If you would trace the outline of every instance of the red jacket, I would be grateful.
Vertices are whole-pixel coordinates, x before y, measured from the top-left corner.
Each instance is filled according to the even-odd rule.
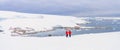
[[[67,36],[69,33],[71,35],[72,32],[69,30],[70,31],[66,31]]]

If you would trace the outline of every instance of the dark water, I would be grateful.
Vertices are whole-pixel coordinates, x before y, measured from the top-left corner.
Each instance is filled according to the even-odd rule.
[[[94,28],[88,28],[90,29],[86,28],[77,30],[75,29],[72,30],[72,35],[76,35],[87,34],[93,34],[107,32],[111,32],[120,31],[120,20],[101,20],[91,19],[87,19],[85,20],[92,22],[88,24],[80,25],[81,26],[92,27],[96,27]],[[56,30],[48,32],[44,32],[30,35],[30,36],[41,37],[45,37],[49,35],[56,36],[65,36],[65,30],[63,29],[56,29]]]

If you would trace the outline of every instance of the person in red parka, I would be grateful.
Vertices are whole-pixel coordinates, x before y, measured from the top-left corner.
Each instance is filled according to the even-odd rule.
[[[71,37],[71,33],[72,34],[71,30],[66,30],[66,37]]]

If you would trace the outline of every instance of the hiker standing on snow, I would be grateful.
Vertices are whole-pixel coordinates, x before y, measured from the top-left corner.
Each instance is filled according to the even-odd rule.
[[[71,30],[66,30],[66,37],[71,37],[71,33],[72,34]]]

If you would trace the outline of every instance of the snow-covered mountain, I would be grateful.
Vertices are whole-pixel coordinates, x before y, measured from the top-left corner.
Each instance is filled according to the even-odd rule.
[[[8,29],[17,27],[18,29],[18,27],[24,29],[22,30],[27,30],[27,28],[31,28],[35,30],[33,31],[44,31],[53,30],[55,26],[56,27],[77,27],[75,26],[79,27],[80,26],[76,24],[84,24],[89,23],[81,18],[79,18],[71,16],[67,16],[53,15],[40,14],[36,14],[22,13],[17,12],[5,11],[0,11],[0,18],[2,19],[6,19],[1,21],[0,22],[0,26],[5,30],[10,30]]]

